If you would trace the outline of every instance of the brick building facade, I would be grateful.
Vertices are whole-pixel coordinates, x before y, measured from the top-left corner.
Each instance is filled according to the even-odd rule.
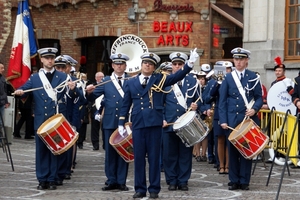
[[[204,1],[154,0],[63,0],[28,0],[31,7],[31,12],[40,48],[47,46],[56,46],[61,54],[67,54],[79,60],[82,54],[87,57],[87,66],[88,78],[93,80],[94,73],[100,70],[108,74],[110,73],[110,62],[109,58],[111,46],[118,37],[125,34],[133,34],[144,40],[148,46],[148,50],[156,53],[164,59],[167,59],[168,54],[174,51],[180,51],[188,53],[192,49],[197,47],[200,55],[200,59],[197,70],[201,64],[206,63],[212,64],[219,60],[224,60],[229,59],[228,52],[233,47],[242,45],[243,29],[229,19],[227,15],[216,9],[211,9],[211,4],[225,4],[229,7],[233,8],[242,14],[242,1],[230,0]],[[0,11],[0,23],[3,28],[0,31],[0,59],[4,62],[6,66],[8,65],[14,30],[18,2],[14,1],[5,0],[0,2],[0,7],[5,8]]]

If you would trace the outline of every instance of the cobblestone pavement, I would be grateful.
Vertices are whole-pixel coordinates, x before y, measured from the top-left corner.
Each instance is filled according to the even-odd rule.
[[[127,185],[130,191],[122,192],[117,191],[105,192],[101,190],[106,179],[104,172],[104,152],[102,149],[98,151],[93,151],[91,143],[84,143],[84,148],[78,151],[76,168],[72,176],[71,180],[65,180],[63,186],[59,186],[56,190],[36,190],[37,182],[35,175],[35,147],[34,140],[14,139],[10,147],[15,171],[12,171],[11,164],[6,160],[6,156],[0,148],[0,199],[40,199],[44,200],[61,199],[116,199],[131,199],[134,193],[133,168],[133,164],[130,164],[127,182]],[[266,163],[267,167],[266,169],[261,161],[257,165],[255,172],[251,179],[250,190],[246,191],[239,190],[229,191],[227,186],[228,180],[227,175],[219,175],[212,165],[205,162],[196,162],[194,158],[193,171],[189,183],[189,191],[168,191],[168,187],[165,182],[163,172],[161,181],[162,189],[159,195],[159,199],[255,199],[275,199],[281,175],[282,166],[274,166],[269,185],[266,186],[267,179],[269,171],[271,165]],[[287,171],[285,174],[280,194],[279,199],[299,199],[300,193],[300,169],[290,169],[291,176],[288,176]]]

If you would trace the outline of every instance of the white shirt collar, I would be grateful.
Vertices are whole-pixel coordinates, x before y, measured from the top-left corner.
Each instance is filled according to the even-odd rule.
[[[144,77],[148,77],[148,79],[149,77],[148,82],[151,77],[151,75],[149,76],[144,76],[142,73],[139,77],[140,83],[142,84],[144,80]]]

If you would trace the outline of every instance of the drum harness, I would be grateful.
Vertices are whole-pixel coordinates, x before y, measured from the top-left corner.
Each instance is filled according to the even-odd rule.
[[[66,80],[59,84],[56,88],[52,88],[52,87],[44,72],[44,69],[41,69],[39,72],[39,76],[42,82],[44,88],[49,97],[54,101],[55,101],[56,109],[56,113],[59,113],[59,111],[57,97],[57,93],[60,93],[64,91],[67,85],[67,81],[71,80],[70,76],[68,75],[66,79]],[[69,97],[68,92],[69,94],[69,89],[67,86],[67,91],[66,93]],[[60,90],[58,89],[61,88]]]
[[[260,77],[258,74],[257,77],[254,79],[248,81],[251,82],[256,81],[256,82],[252,88],[248,88],[248,84],[247,83],[247,88],[246,86],[244,90],[243,85],[242,87],[241,83],[237,75],[236,71],[232,71],[234,72],[231,72],[232,76],[239,91],[239,92],[241,95],[243,99],[247,109],[251,109],[254,103],[254,99],[252,99],[250,103],[248,101],[245,94],[245,89],[246,89],[248,94],[249,94],[249,91],[253,90],[256,85],[260,82]]]

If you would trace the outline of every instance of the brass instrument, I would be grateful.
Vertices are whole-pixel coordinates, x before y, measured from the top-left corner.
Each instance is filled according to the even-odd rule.
[[[212,106],[210,110],[211,110],[211,115],[209,116],[207,115],[204,121],[208,127],[209,129],[209,131],[211,131],[213,127],[214,114],[215,104],[216,103],[212,103]]]
[[[207,74],[206,76],[207,80],[208,78],[212,78],[216,80],[220,85],[224,79],[226,72],[226,68],[219,65],[214,65],[214,69]]]

